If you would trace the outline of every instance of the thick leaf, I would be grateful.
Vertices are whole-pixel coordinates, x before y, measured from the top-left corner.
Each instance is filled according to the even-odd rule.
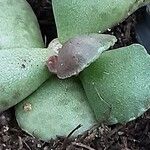
[[[148,109],[150,108],[150,57],[142,46],[138,45],[132,45],[130,46],[110,51],[104,52],[97,61],[92,64],[87,68],[80,74],[80,78],[82,82],[90,104],[98,121],[105,121],[112,124],[117,122],[122,123],[127,122],[136,118],[142,114]]]
[[[94,119],[86,101],[87,99],[83,90],[80,82],[76,79],[59,80],[55,76],[48,81],[41,86],[38,90],[26,99],[16,106],[16,116],[18,123],[22,129],[32,135],[44,140],[49,140],[52,138],[56,138],[56,135],[66,136],[72,131],[80,124],[83,126],[77,130],[73,135],[77,135],[83,132],[88,129],[95,123],[95,119]]]
[[[49,44],[48,47],[48,50],[49,48],[52,52],[53,50],[53,55],[58,55],[58,52],[61,47],[62,49],[62,45],[59,41],[58,38],[53,39]]]
[[[0,49],[5,48],[9,48],[16,47],[14,48],[31,47],[42,47],[44,46],[40,31],[38,23],[36,18],[31,8],[27,2],[25,1],[27,0],[0,0]]]
[[[150,2],[150,0],[143,1],[141,0],[52,0],[53,7],[57,28],[59,40],[63,43],[67,41],[69,39],[77,35],[97,32],[102,32],[109,28],[110,28],[126,18],[128,16],[134,11],[141,6],[149,2]]]
[[[49,49],[31,48],[17,48],[15,49],[2,49],[0,53],[0,112],[7,109],[12,106],[16,104],[25,98],[38,88],[47,78],[48,80],[49,74],[46,65],[45,61],[47,60],[50,54],[50,50]]]
[[[58,54],[55,54],[48,59],[47,63],[48,69],[49,67],[50,72],[56,73],[58,77],[62,79],[67,78],[80,73],[83,69],[87,67],[100,56],[103,51],[107,50],[112,46],[114,45],[117,40],[115,36],[110,35],[106,34],[90,34],[86,35],[82,35],[72,38],[66,42],[65,43],[61,48],[58,49]],[[50,44],[52,47],[50,48],[55,50],[53,46],[59,46],[60,47],[60,44],[58,45],[57,41],[55,41]]]

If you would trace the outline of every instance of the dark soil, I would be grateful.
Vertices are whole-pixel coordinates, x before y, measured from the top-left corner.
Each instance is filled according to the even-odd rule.
[[[119,125],[119,124],[111,126],[107,126],[102,124],[98,127],[94,128],[83,135],[75,139],[68,137],[59,137],[55,140],[51,140],[48,142],[44,142],[37,139],[28,135],[21,130],[18,126],[15,119],[14,114],[14,109],[12,108],[4,112],[0,116],[0,150],[49,150],[65,149],[70,150],[150,150],[150,111],[148,111],[142,116],[135,120],[124,125]],[[48,2],[48,0],[28,0],[35,12],[39,21],[43,37],[46,39],[47,45],[52,39],[56,37],[56,29],[55,25],[51,6],[51,2]],[[116,48],[132,44],[132,43],[136,43],[134,28],[137,22],[137,21],[141,20],[142,15],[141,15],[143,11],[139,10],[128,18],[122,23],[106,32],[115,35],[118,39],[118,41],[114,47]]]

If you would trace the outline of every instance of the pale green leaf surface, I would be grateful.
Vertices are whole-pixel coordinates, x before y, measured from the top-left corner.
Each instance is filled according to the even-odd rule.
[[[0,49],[5,48],[13,48],[31,47],[35,47],[39,48],[44,46],[38,23],[38,22],[30,6],[27,2],[26,0],[0,0]]]
[[[80,82],[76,79],[72,78],[64,80],[61,80],[55,77],[53,77],[46,82],[34,93],[26,99],[16,106],[16,116],[18,123],[22,129],[30,134],[46,141],[51,139],[52,138],[56,138],[56,135],[65,136],[66,136],[72,131],[80,124],[83,126],[77,130],[73,135],[74,136],[75,136],[82,133],[87,130],[95,124],[95,120],[92,115],[92,112],[91,112],[86,100],[87,98],[82,87]],[[27,104],[31,108],[27,109]]]
[[[111,124],[119,122],[120,123],[127,122],[136,118],[142,114],[148,109],[150,108],[150,57],[142,46],[136,44],[127,47],[121,48],[114,50],[105,52],[100,56],[98,60],[93,63],[80,74],[80,78],[82,82],[89,101],[91,107],[98,121],[100,122],[104,121]]]
[[[100,31],[101,33],[122,21],[127,17],[133,12],[141,6],[149,2],[150,2],[150,0],[142,1],[144,0],[52,0],[53,7],[54,13],[57,29],[58,35],[60,42],[64,43],[65,42],[69,39],[77,35],[80,35],[90,33],[97,33]]]
[[[14,48],[12,49],[2,49],[0,52],[0,111],[3,111],[16,104],[25,98],[33,92],[48,78],[50,74],[47,69],[45,60],[46,61],[50,55],[50,50],[48,49],[34,48]]]

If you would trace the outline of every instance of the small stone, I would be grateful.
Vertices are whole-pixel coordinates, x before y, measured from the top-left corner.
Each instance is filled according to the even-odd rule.
[[[40,148],[42,147],[41,144],[37,144],[37,147]]]
[[[44,150],[48,150],[49,149],[47,145],[46,147],[45,145]]]
[[[3,131],[6,132],[10,129],[9,128],[8,126],[3,126]]]
[[[120,136],[124,134],[124,132],[119,131],[118,134]]]
[[[23,107],[24,111],[27,111],[25,112],[30,111],[32,110],[32,105],[29,103],[25,103],[24,105],[24,109]]]

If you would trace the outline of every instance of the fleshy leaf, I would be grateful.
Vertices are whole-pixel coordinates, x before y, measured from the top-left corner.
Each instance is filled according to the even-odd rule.
[[[88,34],[90,35],[85,35],[77,36],[69,40],[59,49],[58,54],[57,56],[57,54],[49,58],[48,62],[47,60],[47,65],[50,71],[57,74],[58,77],[62,79],[70,77],[74,75],[78,75],[82,70],[88,66],[99,57],[102,52],[108,49],[109,49],[109,47],[114,45],[117,40],[114,36],[105,34]]]
[[[40,31],[40,30],[37,19],[32,10],[30,6],[26,0],[0,0],[0,49],[5,48],[25,48],[29,47],[36,48],[44,47],[44,45]]]
[[[69,39],[75,36],[90,33],[98,33],[98,32],[102,33],[109,28],[124,20],[127,17],[133,12],[141,6],[150,2],[150,0],[99,0],[52,0],[53,7],[54,13],[57,29],[59,39],[61,43],[65,42]]]
[[[121,48],[114,50],[105,52],[93,63],[80,74],[80,78],[83,84],[83,86],[87,95],[89,103],[94,112],[97,119],[99,122],[105,121],[110,124],[127,122],[136,118],[145,112],[146,110],[150,108],[150,57],[142,46],[136,44],[127,47]]]
[[[0,52],[0,103],[0,112],[5,110],[16,104],[28,96],[38,88],[44,81],[48,79],[50,74],[49,73],[45,62],[48,58],[49,57],[51,52],[49,49],[35,48],[15,48],[13,49],[2,49]]]
[[[89,107],[87,103],[87,98],[83,89],[80,82],[76,79],[72,79],[72,78],[64,80],[61,80],[55,77],[54,77],[44,83],[35,93],[34,93],[16,106],[16,118],[18,123],[22,129],[30,134],[39,138],[47,141],[51,139],[52,138],[56,138],[56,136],[66,136],[72,131],[79,125],[83,125],[72,135],[76,136],[91,128],[95,123],[95,120]]]

